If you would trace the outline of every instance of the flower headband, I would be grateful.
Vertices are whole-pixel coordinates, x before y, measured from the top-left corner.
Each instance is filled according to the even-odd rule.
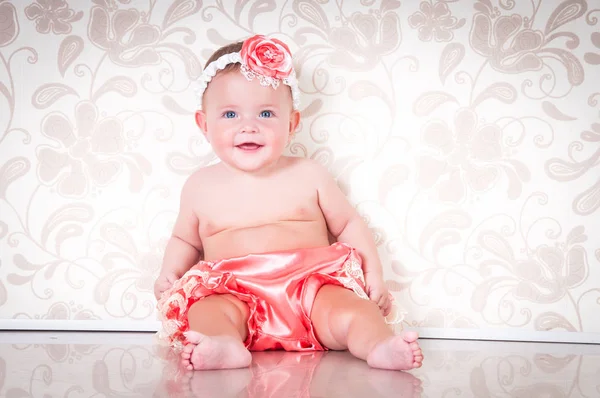
[[[199,99],[199,110],[202,110],[202,97],[209,83],[218,71],[233,63],[241,63],[240,71],[250,82],[256,77],[262,86],[270,86],[276,89],[282,81],[291,88],[293,106],[293,110],[299,110],[300,100],[300,94],[295,72],[293,68],[291,53],[286,44],[276,39],[268,38],[262,35],[256,35],[245,40],[239,53],[228,53],[207,65],[198,80],[197,94]]]

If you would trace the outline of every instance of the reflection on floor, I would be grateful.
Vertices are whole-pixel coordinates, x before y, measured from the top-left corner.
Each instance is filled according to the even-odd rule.
[[[345,352],[286,353],[278,352],[255,353],[252,368],[226,371],[182,372],[177,365],[178,358],[171,355],[169,350],[156,344],[152,334],[134,333],[0,332],[0,397],[220,397],[462,397],[600,397],[600,346],[586,345],[438,340],[422,340],[425,359],[423,368],[412,372],[398,372],[375,370]]]

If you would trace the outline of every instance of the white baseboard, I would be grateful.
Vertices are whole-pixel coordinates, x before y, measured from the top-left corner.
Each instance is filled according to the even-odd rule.
[[[160,321],[144,321],[92,320],[35,320],[13,319],[0,319],[0,330],[46,331],[101,331],[105,332],[109,331],[122,332],[155,332],[160,328]]]
[[[595,344],[600,344],[600,333],[586,333],[555,331],[537,331],[502,329],[465,329],[451,328],[447,329],[435,328],[416,328],[411,330],[418,331],[421,338],[440,339],[473,340],[500,341],[550,342],[556,343]]]
[[[28,345],[34,344],[49,345],[61,344],[98,345],[115,345],[152,346],[159,343],[155,333],[148,332],[86,331],[48,331],[38,330],[16,331],[18,330],[8,331],[0,331],[0,344],[5,344]]]
[[[581,333],[558,331],[547,331],[549,332],[505,329],[465,329],[451,328],[447,329],[435,328],[411,328],[419,333],[420,337],[426,339],[484,340],[491,341],[512,341],[545,342],[586,344],[600,344],[600,333]],[[120,321],[112,320],[108,321],[92,320],[36,320],[0,319],[0,330],[43,331],[86,331],[119,332],[156,332],[161,324],[157,321]]]

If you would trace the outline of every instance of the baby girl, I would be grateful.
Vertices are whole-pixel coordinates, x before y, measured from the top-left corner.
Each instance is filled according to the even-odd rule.
[[[189,370],[249,367],[252,360],[250,352],[279,349],[291,351],[328,350],[347,350],[374,368],[405,370],[421,367],[423,355],[414,332],[395,335],[384,319],[391,309],[390,296],[384,282],[380,260],[370,231],[324,167],[308,159],[282,156],[300,121],[298,88],[289,48],[281,41],[258,35],[217,50],[208,61],[200,81],[200,104],[195,120],[221,162],[199,170],[189,177],[182,189],[179,213],[166,249],[162,270],[155,284],[159,315],[163,323],[162,333],[173,347],[180,350],[183,364]],[[337,242],[330,246],[331,235]]]

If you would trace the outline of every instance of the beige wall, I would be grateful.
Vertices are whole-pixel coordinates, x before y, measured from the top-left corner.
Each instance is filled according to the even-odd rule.
[[[152,285],[177,210],[178,192],[187,174],[215,159],[192,120],[195,101],[191,84],[212,51],[222,44],[258,33],[271,34],[288,42],[295,56],[303,102],[303,122],[289,152],[316,159],[328,166],[374,231],[391,291],[408,313],[406,325],[418,327],[500,329],[522,332],[548,330],[599,333],[600,257],[600,3],[596,1],[432,1],[251,1],[222,9],[213,1],[25,1],[0,1],[0,318],[141,321],[154,320]]]

